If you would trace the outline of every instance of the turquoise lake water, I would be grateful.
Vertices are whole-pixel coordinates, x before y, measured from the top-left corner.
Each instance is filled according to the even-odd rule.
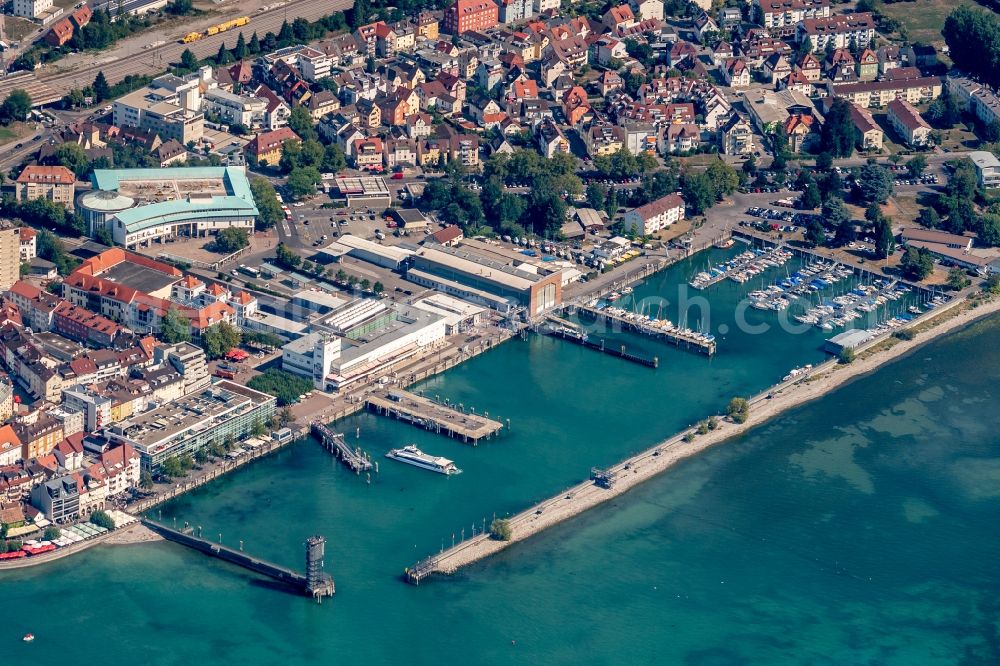
[[[303,539],[314,532],[328,536],[327,567],[337,580],[337,596],[320,606],[271,586],[231,566],[171,544],[101,547],[46,567],[4,574],[0,583],[10,610],[0,641],[11,662],[66,659],[85,664],[185,663],[300,664],[353,660],[361,663],[1000,664],[999,603],[1000,419],[997,406],[1000,319],[995,318],[935,344],[723,446],[686,461],[631,493],[458,574],[413,587],[400,582],[402,569],[498,514],[516,511],[585,477],[591,465],[609,464],[723,407],[730,396],[760,391],[796,365],[822,360],[823,334],[748,336],[734,327],[719,339],[719,355],[709,359],[625,334],[620,339],[662,358],[656,371],[547,338],[516,340],[424,384],[421,389],[512,419],[512,432],[474,448],[369,414],[335,425],[380,460],[381,472],[371,485],[345,471],[312,441],[304,441],[161,508],[164,520],[187,521],[263,557],[301,569]],[[464,474],[447,478],[380,458],[387,448],[409,443],[455,460]],[[712,327],[735,322],[732,308],[741,294],[760,285],[723,283],[705,293],[713,302]],[[636,290],[637,298],[658,294],[674,301],[675,284],[687,281],[694,264],[681,264]],[[39,638],[30,645],[19,640],[28,630]],[[752,312],[762,322],[775,314]]]

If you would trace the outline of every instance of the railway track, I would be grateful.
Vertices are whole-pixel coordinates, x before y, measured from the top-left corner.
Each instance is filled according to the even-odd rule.
[[[317,2],[313,0],[297,0],[278,8],[252,15],[250,23],[246,26],[203,38],[189,44],[179,43],[181,35],[174,35],[165,43],[103,63],[77,64],[71,71],[59,71],[58,63],[31,73],[17,73],[0,80],[0,100],[4,99],[15,88],[23,88],[36,93],[32,98],[40,103],[52,103],[73,89],[88,85],[101,70],[110,84],[119,82],[129,75],[152,75],[162,73],[179,60],[184,50],[189,49],[200,59],[215,55],[221,43],[233,49],[241,32],[247,40],[255,32],[261,37],[268,32],[278,33],[283,22],[301,18],[311,22],[337,11],[343,11],[353,6],[353,0],[333,0],[329,2]],[[236,10],[234,16],[241,15]]]

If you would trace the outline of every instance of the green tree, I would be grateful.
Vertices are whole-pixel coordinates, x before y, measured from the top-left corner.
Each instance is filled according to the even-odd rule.
[[[142,470],[140,477],[139,486],[144,490],[148,490],[152,489],[154,484],[152,476],[150,472],[146,470]]]
[[[259,214],[255,223],[256,229],[264,231],[272,228],[283,219],[284,215],[274,189],[270,182],[266,179],[261,177],[251,177],[250,182],[250,188]]]
[[[857,181],[856,189],[859,196],[867,203],[885,203],[893,193],[894,179],[889,170],[876,164],[867,164],[861,168]]]
[[[838,362],[845,365],[852,363],[855,359],[856,355],[854,349],[850,347],[842,347],[838,355]]]
[[[226,254],[230,254],[249,246],[249,235],[246,229],[234,227],[230,227],[222,230],[217,233],[213,244],[216,251]]]
[[[750,407],[748,402],[745,398],[737,397],[733,397],[727,406],[727,416],[736,423],[743,423],[748,419]]]
[[[288,120],[288,126],[293,131],[304,141],[309,140],[316,140],[318,136],[314,126],[314,121],[308,110],[304,107],[300,106],[296,106],[292,110]]]
[[[102,510],[97,510],[90,514],[90,522],[93,524],[106,529],[111,530],[115,529],[115,523],[111,516]]]
[[[185,49],[182,53],[180,59],[180,64],[181,68],[190,71],[192,71],[198,68],[200,63],[198,59],[190,49]]]
[[[171,456],[162,461],[160,468],[160,473],[164,476],[171,479],[183,476],[184,472],[179,458],[176,456]]]
[[[369,290],[371,285],[370,281],[366,278],[365,278],[363,279],[362,279],[359,286],[363,291],[367,291]]]
[[[94,99],[99,103],[111,98],[111,88],[104,74],[103,70],[100,70],[96,76],[91,87]]]
[[[289,192],[296,200],[316,193],[316,185],[320,183],[322,179],[318,170],[314,167],[294,168],[289,175],[286,184]]]
[[[923,248],[918,248],[910,246],[905,251],[900,262],[900,268],[904,276],[908,279],[919,281],[924,279],[932,273],[934,264],[933,258],[929,251]]]
[[[233,62],[233,56],[225,47],[225,43],[220,43],[218,51],[214,59],[215,64],[218,66],[223,66]]]
[[[292,251],[283,243],[279,243],[276,249],[276,260],[281,264],[287,267],[296,268],[301,264],[301,257]]]
[[[375,294],[380,295],[384,292],[384,285],[380,282],[376,281],[372,287],[372,290]]]
[[[49,156],[43,160],[43,164],[64,166],[74,172],[78,179],[82,179],[90,170],[90,161],[82,146],[74,142],[67,142],[62,144]]]
[[[916,179],[922,176],[927,167],[927,158],[922,154],[917,154],[907,161],[906,166],[910,177]]]
[[[507,519],[498,519],[500,518],[492,520],[490,527],[490,534],[493,539],[503,541],[510,541],[512,537],[512,527],[510,521]]]
[[[43,539],[50,541],[53,541],[60,538],[61,534],[61,530],[55,526],[47,527],[43,533]]]
[[[949,48],[949,56],[957,67],[975,75],[994,87],[1000,86],[1000,21],[994,13],[967,6],[959,6],[947,17],[942,33]]]
[[[995,295],[1000,293],[1000,274],[992,274],[987,279],[985,287],[987,292]]]
[[[882,259],[886,259],[895,252],[895,239],[891,227],[890,221],[882,215],[874,224],[874,251],[876,256]]]
[[[239,346],[241,338],[241,333],[239,329],[226,322],[220,322],[207,328],[202,335],[201,344],[209,359],[221,358],[231,349]]]
[[[240,33],[233,51],[234,56],[238,60],[243,60],[249,53],[244,35],[241,31]]]
[[[606,202],[607,188],[597,182],[592,182],[587,185],[586,194],[588,206],[596,210],[603,210]]]
[[[335,142],[325,146],[322,164],[322,168],[324,172],[333,173],[339,172],[346,168],[347,164],[343,149]]]
[[[835,98],[826,117],[822,128],[820,145],[823,151],[834,157],[846,158],[852,155],[855,143],[855,128],[851,115],[849,102],[841,98]]]
[[[713,206],[717,200],[714,186],[705,173],[686,172],[681,179],[682,194],[686,204],[696,216],[702,214]]]
[[[190,341],[191,338],[189,322],[182,314],[176,305],[171,305],[161,320],[160,329],[160,336],[163,341],[170,344]]]
[[[954,267],[949,270],[947,282],[948,285],[952,290],[959,291],[969,286],[971,282],[965,270],[958,267]]]
[[[807,244],[813,247],[823,244],[826,239],[824,227],[820,221],[812,217],[806,225],[805,234],[805,240]]]
[[[939,227],[941,223],[940,216],[934,208],[927,207],[929,208],[922,208],[917,218],[918,223],[925,227],[934,229]]]
[[[833,242],[835,246],[843,246],[855,240],[855,226],[847,210],[839,199],[832,199],[823,205],[822,214],[829,228],[833,229],[834,233],[834,237]]]
[[[3,119],[23,121],[26,120],[31,111],[32,105],[32,100],[29,94],[23,88],[14,88],[8,95],[6,99],[0,107],[0,115]]]
[[[800,198],[800,207],[807,210],[812,210],[822,205],[822,199],[818,185],[814,182],[810,182],[805,188]]]
[[[250,53],[255,55],[261,52],[261,47],[260,42],[256,30],[252,35],[248,47]]]

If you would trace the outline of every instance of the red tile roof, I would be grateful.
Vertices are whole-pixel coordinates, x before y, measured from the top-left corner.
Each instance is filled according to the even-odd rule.
[[[67,185],[71,185],[75,183],[75,176],[71,170],[63,166],[50,166],[28,165],[17,178],[17,183],[49,183]]]

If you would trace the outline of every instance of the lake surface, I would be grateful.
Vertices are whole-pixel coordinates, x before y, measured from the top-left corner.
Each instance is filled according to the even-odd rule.
[[[172,544],[96,548],[46,567],[3,574],[0,584],[11,612],[1,636],[10,661],[70,659],[80,664],[190,663],[309,664],[332,660],[371,663],[983,664],[1000,662],[1000,576],[995,565],[1000,555],[1000,412],[997,407],[1000,317],[937,343],[748,434],[679,465],[627,495],[458,574],[413,587],[400,582],[403,568],[500,515],[514,512],[585,477],[591,466],[612,463],[716,411],[733,395],[760,391],[795,366],[822,360],[823,332],[719,335],[719,354],[710,359],[622,333],[622,340],[662,358],[654,371],[553,339],[535,336],[510,342],[422,385],[420,389],[511,420],[511,432],[475,448],[373,415],[359,415],[335,425],[381,462],[371,486],[346,471],[309,439],[162,507],[163,520],[189,521],[223,542],[301,570],[304,538],[315,532],[327,536],[327,567],[337,581],[337,596],[319,605],[268,585],[238,569]],[[432,453],[452,458],[465,472],[451,479],[383,459],[386,449],[411,442]],[[736,318],[731,308],[741,294],[760,285],[724,282],[704,293],[713,301],[712,330]],[[667,270],[636,290],[636,297],[665,296],[689,278],[693,262]],[[19,640],[28,630],[38,637],[32,645]],[[759,320],[777,315],[752,311]]]

